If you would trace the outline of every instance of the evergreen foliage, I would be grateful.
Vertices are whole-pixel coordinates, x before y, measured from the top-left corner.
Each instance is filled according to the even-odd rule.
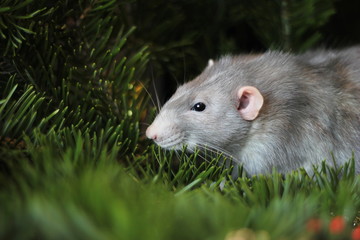
[[[312,239],[314,234],[306,230],[308,221],[318,217],[326,226],[334,216],[344,216],[348,228],[338,235],[331,235],[324,226],[317,236],[326,239],[348,239],[353,224],[358,224],[360,178],[354,172],[354,159],[338,169],[333,169],[324,164],[314,168],[315,176],[308,176],[302,169],[283,176],[275,172],[266,176],[247,177],[240,168],[241,177],[233,180],[230,175],[231,170],[222,165],[222,156],[205,156],[198,152],[192,154],[165,152],[144,139],[145,123],[154,113],[147,90],[151,80],[160,79],[168,86],[170,79],[192,76],[202,68],[208,58],[229,52],[270,48],[291,49],[298,52],[316,46],[323,38],[321,28],[327,24],[336,10],[333,0],[292,1],[288,0],[266,1],[182,1],[143,1],[88,0],[84,1],[2,0],[0,7],[0,239],[230,239],[229,232],[248,227],[260,239]]]

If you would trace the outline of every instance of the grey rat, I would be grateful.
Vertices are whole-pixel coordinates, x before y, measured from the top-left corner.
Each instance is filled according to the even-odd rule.
[[[180,86],[175,93],[165,104],[156,118],[146,131],[147,137],[154,140],[158,145],[166,149],[182,149],[185,144],[188,150],[193,151],[195,147],[211,149],[222,152],[233,159],[235,163],[243,166],[249,175],[270,173],[274,167],[281,174],[302,167],[310,173],[313,166],[326,160],[327,164],[341,166],[355,155],[355,172],[360,173],[359,159],[360,155],[360,47],[353,47],[342,50],[332,51],[322,50],[312,51],[299,55],[274,51],[269,51],[263,54],[253,55],[225,56],[214,62],[210,61],[205,70],[195,79]]]

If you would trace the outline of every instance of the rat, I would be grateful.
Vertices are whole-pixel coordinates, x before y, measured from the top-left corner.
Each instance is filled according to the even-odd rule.
[[[163,148],[179,150],[186,146],[188,151],[193,151],[197,148],[204,150],[209,149],[216,152],[220,152],[231,159],[235,165],[242,165],[247,174],[251,175],[272,173],[273,169],[284,174],[302,167],[311,174],[314,165],[318,165],[324,160],[329,166],[338,167],[355,157],[355,172],[360,173],[359,159],[360,155],[360,46],[338,50],[318,50],[295,54],[278,51],[269,51],[259,54],[226,55],[215,61],[209,59],[209,64],[199,76],[177,88],[176,92],[164,105],[146,132],[147,137]]]

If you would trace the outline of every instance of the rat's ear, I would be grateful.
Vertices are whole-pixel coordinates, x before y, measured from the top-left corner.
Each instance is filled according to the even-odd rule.
[[[240,88],[237,92],[237,96],[239,104],[238,106],[238,110],[241,116],[244,120],[249,120],[249,121],[253,120],[258,116],[259,112],[263,105],[264,100],[262,95],[257,88],[250,86],[245,86]]]

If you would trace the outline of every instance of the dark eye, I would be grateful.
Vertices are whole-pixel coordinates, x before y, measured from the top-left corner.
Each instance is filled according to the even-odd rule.
[[[192,110],[200,112],[204,110],[205,110],[206,106],[204,103],[200,102],[196,103],[191,109]]]

